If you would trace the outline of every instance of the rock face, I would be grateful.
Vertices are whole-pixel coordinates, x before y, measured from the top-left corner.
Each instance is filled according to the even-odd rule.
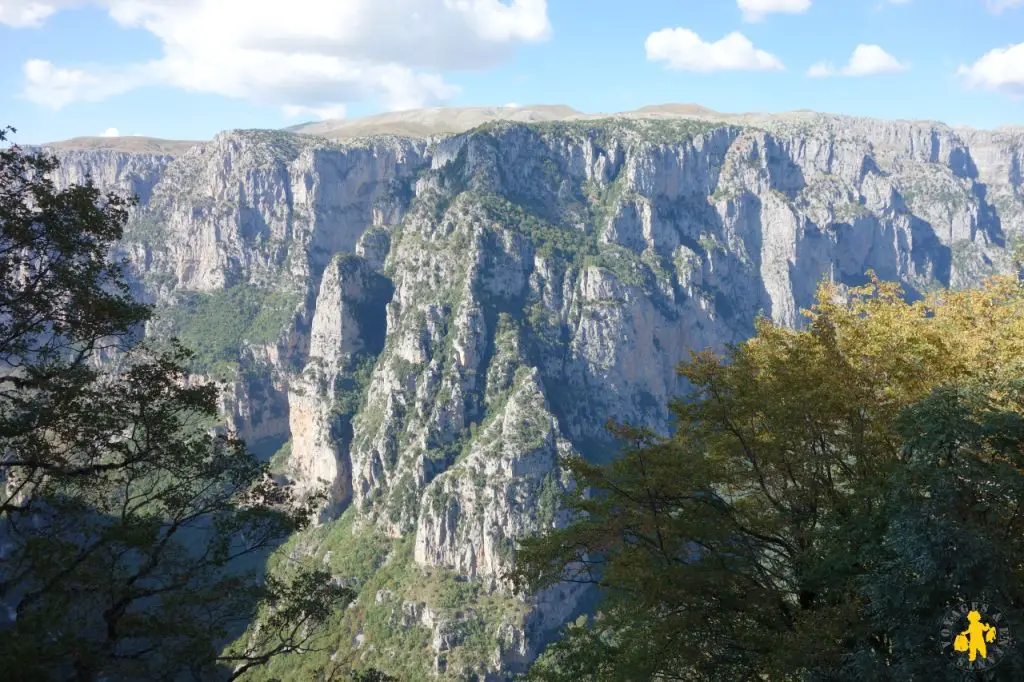
[[[603,424],[608,417],[667,430],[666,402],[686,388],[672,370],[690,351],[749,337],[756,314],[795,326],[823,277],[850,286],[864,283],[867,269],[902,283],[911,297],[940,286],[963,287],[1012,268],[1011,250],[1024,241],[1024,134],[959,132],[937,124],[889,122],[818,115],[735,126],[681,119],[490,124],[468,133],[423,141],[386,137],[341,144],[318,138],[264,131],[228,132],[177,157],[61,151],[63,183],[91,174],[102,186],[136,191],[143,200],[124,242],[142,288],[166,306],[188,291],[208,296],[243,285],[265,292],[297,291],[269,342],[245,336],[225,406],[235,430],[247,438],[291,440],[287,471],[305,490],[326,484],[331,498],[322,519],[327,525],[349,506],[362,524],[398,541],[408,539],[418,571],[443,570],[482,588],[475,600],[507,593],[499,576],[514,560],[515,539],[561,522],[556,498],[572,484],[559,467],[559,457],[573,452],[601,460],[611,454]],[[459,619],[405,615],[433,632],[423,670],[450,679],[503,679],[533,658],[546,636],[576,612],[582,592],[563,588],[525,600],[521,615],[493,622],[485,663],[453,668]],[[372,608],[402,608],[384,592],[360,597]]]
[[[330,504],[324,515],[329,517],[350,501],[352,473],[347,451],[351,438],[350,420],[359,396],[352,395],[352,387],[345,385],[345,373],[351,370],[354,361],[369,349],[379,352],[379,343],[383,336],[382,326],[384,307],[391,293],[387,280],[375,272],[365,259],[342,252],[333,257],[322,275],[310,329],[308,359],[302,373],[292,378],[288,398],[290,421],[288,428],[292,441],[289,469],[299,485],[308,490],[317,485],[327,484]]]

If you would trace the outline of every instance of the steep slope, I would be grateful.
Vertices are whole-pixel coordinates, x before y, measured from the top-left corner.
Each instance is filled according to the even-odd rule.
[[[672,370],[690,351],[747,338],[757,313],[794,326],[823,276],[851,286],[863,282],[867,268],[904,283],[911,296],[938,286],[967,286],[988,273],[1011,269],[1011,250],[1024,236],[1021,178],[1024,133],[958,132],[940,125],[808,115],[740,124],[658,117],[535,123],[494,122],[461,135],[421,140],[385,136],[343,144],[309,136],[261,131],[229,131],[176,157],[62,150],[64,182],[92,174],[105,185],[137,191],[143,199],[125,242],[142,287],[163,307],[152,334],[175,333],[201,347],[196,371],[222,381],[229,424],[305,488],[324,480],[332,493],[320,527],[290,543],[292,560],[324,562],[338,578],[360,588],[360,600],[335,622],[330,642],[338,657],[361,659],[409,679],[500,679],[532,658],[549,635],[583,606],[584,593],[567,588],[525,598],[509,594],[500,575],[514,560],[514,540],[559,522],[557,495],[572,484],[558,467],[558,457],[574,451],[599,460],[613,453],[603,425],[608,416],[667,431],[666,401],[685,388]],[[299,675],[318,661],[311,657],[276,663],[277,674]]]

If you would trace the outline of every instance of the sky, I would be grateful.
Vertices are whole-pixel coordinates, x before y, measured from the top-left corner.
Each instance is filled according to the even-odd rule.
[[[39,143],[86,135],[141,135],[171,139],[208,139],[221,130],[236,128],[279,128],[307,121],[434,106],[499,106],[563,103],[585,112],[612,112],[671,102],[694,103],[725,112],[811,110],[886,118],[924,119],[983,128],[1024,124],[1024,0],[499,0],[0,0],[0,124],[17,127],[16,143]]]

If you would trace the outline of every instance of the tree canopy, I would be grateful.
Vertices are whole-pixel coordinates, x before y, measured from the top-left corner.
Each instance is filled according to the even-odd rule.
[[[979,600],[997,605],[1007,623],[1024,624],[1024,522],[1020,514],[1024,489],[1024,286],[1014,278],[993,278],[976,290],[937,292],[916,303],[906,303],[898,286],[872,278],[870,284],[842,294],[834,285],[822,284],[804,330],[790,330],[759,319],[755,337],[718,355],[697,352],[677,370],[693,386],[690,395],[672,405],[678,427],[667,439],[624,425],[614,427],[624,444],[623,456],[605,466],[570,460],[578,488],[565,502],[574,519],[567,527],[521,544],[513,577],[520,586],[534,588],[564,580],[587,582],[600,591],[599,613],[579,621],[534,665],[530,676],[539,680],[770,680],[961,679],[948,650],[942,650],[942,620],[952,608]],[[989,671],[1001,680],[1024,676],[1019,650],[1011,644],[1001,662]]]
[[[45,155],[27,153],[15,145],[0,151],[0,476],[4,485],[0,500],[0,667],[9,680],[232,680],[277,655],[312,647],[319,623],[353,596],[320,570],[302,570],[286,582],[261,574],[262,558],[287,536],[308,524],[316,498],[301,506],[237,440],[209,428],[217,419],[217,388],[192,382],[185,370],[190,353],[175,345],[161,351],[136,341],[150,310],[132,297],[123,263],[111,257],[134,202],[118,195],[103,195],[91,182],[58,190],[50,178],[58,163]],[[224,647],[257,615],[261,626],[236,645]]]

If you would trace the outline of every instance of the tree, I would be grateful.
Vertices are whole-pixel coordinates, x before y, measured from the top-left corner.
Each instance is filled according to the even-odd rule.
[[[845,679],[951,679],[948,657],[937,655],[935,614],[971,600],[991,604],[1001,617],[998,627],[1024,623],[1024,520],[1021,516],[1024,486],[1024,384],[1019,377],[993,384],[942,387],[905,411],[896,425],[903,444],[902,465],[895,474],[879,514],[886,520],[885,530],[865,557],[866,569],[858,578],[857,587],[865,605],[860,615],[863,631],[886,643],[883,654],[865,637],[853,646],[842,670]],[[1018,647],[1005,647],[1005,655],[996,668],[999,680],[1024,678],[1024,662]]]
[[[303,650],[313,645],[319,623],[353,596],[319,571],[302,571],[286,582],[258,574],[263,555],[308,522],[317,499],[302,507],[238,441],[209,430],[217,415],[215,386],[191,384],[185,370],[190,353],[174,345],[162,351],[134,342],[150,310],[131,298],[122,263],[110,258],[133,203],[114,195],[103,196],[90,182],[58,191],[49,177],[58,162],[13,146],[0,151],[0,469],[6,487],[0,498],[0,599],[8,616],[0,634],[0,666],[11,680],[123,680],[234,679],[278,654]],[[259,613],[262,629],[242,644],[222,651],[223,643]]]
[[[703,351],[678,368],[694,390],[672,407],[678,422],[674,435],[664,439],[624,425],[615,429],[624,442],[623,457],[602,467],[577,459],[568,462],[579,487],[565,502],[574,519],[568,527],[522,543],[512,578],[523,589],[566,580],[596,585],[602,598],[597,619],[572,627],[530,672],[535,679],[665,680],[912,679],[892,671],[928,669],[939,680],[956,671],[938,658],[941,617],[953,601],[979,598],[972,591],[1001,590],[1007,610],[1020,607],[1009,566],[1024,566],[1024,551],[1014,542],[995,549],[996,534],[982,534],[972,560],[983,564],[983,550],[1000,557],[1003,573],[976,573],[999,583],[951,579],[961,565],[945,564],[927,579],[945,580],[944,587],[919,592],[921,600],[901,615],[896,600],[883,610],[883,594],[895,600],[901,582],[888,579],[896,566],[915,579],[922,579],[912,564],[925,548],[911,549],[924,536],[908,535],[915,524],[933,530],[962,528],[952,508],[920,502],[926,491],[957,490],[969,500],[954,468],[935,470],[930,481],[914,463],[928,458],[916,435],[936,440],[935,392],[966,387],[1003,405],[1002,424],[1022,406],[1009,400],[1008,382],[1024,376],[1024,285],[1011,278],[994,278],[977,291],[940,292],[914,304],[905,303],[898,287],[873,278],[870,285],[851,291],[845,301],[833,285],[822,285],[805,331],[788,330],[759,319],[755,337],[718,357]],[[988,498],[992,519],[1016,520],[1020,470],[1001,464],[999,494]],[[983,488],[984,475],[970,481]]]

